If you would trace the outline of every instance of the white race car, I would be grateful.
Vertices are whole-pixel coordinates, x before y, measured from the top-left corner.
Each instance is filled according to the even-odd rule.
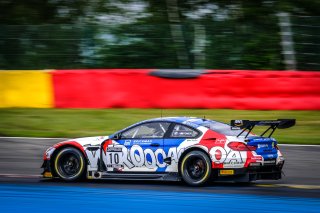
[[[278,148],[276,140],[270,137],[276,128],[288,128],[296,124],[294,119],[283,119],[263,121],[232,120],[230,125],[207,119],[184,117],[168,117],[148,120],[134,124],[109,136],[89,137],[69,140],[58,143],[46,150],[44,154],[43,173],[44,178],[60,178],[66,181],[75,181],[82,178],[95,179],[137,179],[185,181],[188,185],[199,186],[210,180],[217,180],[252,181],[260,179],[280,179],[284,158]],[[251,131],[256,125],[269,127],[261,136],[252,134]]]

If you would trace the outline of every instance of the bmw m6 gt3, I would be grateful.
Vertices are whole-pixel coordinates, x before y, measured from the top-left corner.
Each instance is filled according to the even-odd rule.
[[[210,180],[252,181],[262,179],[280,179],[282,174],[282,168],[284,164],[284,158],[277,145],[277,141],[271,137],[276,128],[287,128],[295,125],[295,119],[284,119],[259,121],[239,120],[232,120],[230,125],[213,120],[188,117],[167,117],[143,121],[130,126],[109,136],[103,136],[72,139],[60,142],[51,147],[44,152],[43,176],[47,178],[60,178],[66,181],[75,181],[83,178],[92,179],[138,179],[178,181],[182,180],[188,184],[195,186],[202,185]],[[251,132],[255,126],[264,126],[268,129],[260,135],[256,135]]]

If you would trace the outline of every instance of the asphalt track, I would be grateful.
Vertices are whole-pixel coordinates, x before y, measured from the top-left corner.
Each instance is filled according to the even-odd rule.
[[[320,146],[291,146],[279,145],[286,159],[284,169],[285,177],[279,181],[260,181],[250,184],[222,183],[212,183],[204,187],[190,187],[178,182],[130,181],[88,181],[77,183],[67,183],[55,180],[43,180],[40,176],[43,151],[47,148],[62,139],[11,138],[0,138],[0,212],[68,212],[72,211],[77,212],[107,211],[124,212],[169,212],[222,211],[229,212],[233,211],[242,212],[254,211],[265,212],[320,212]]]

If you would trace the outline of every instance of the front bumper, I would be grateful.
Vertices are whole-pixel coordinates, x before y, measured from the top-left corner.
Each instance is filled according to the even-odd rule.
[[[52,172],[51,169],[50,161],[48,160],[44,160],[43,164],[42,164],[41,168],[43,168],[43,170],[42,174],[43,178],[53,178]]]

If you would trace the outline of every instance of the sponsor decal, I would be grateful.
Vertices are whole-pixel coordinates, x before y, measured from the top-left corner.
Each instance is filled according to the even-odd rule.
[[[242,126],[243,125],[243,121],[241,120],[235,120],[234,123],[235,126],[238,127]]]
[[[270,142],[270,140],[275,141],[273,138],[264,138],[258,137],[260,138],[254,138],[249,141],[254,142],[262,142],[267,141],[265,142]]]
[[[171,164],[176,163],[177,164],[180,157],[184,149],[180,149],[179,152],[176,147],[170,148],[167,153],[161,148],[155,150],[149,149],[144,149],[138,145],[134,145],[129,149],[122,145],[117,145],[111,146],[110,144],[107,148],[107,152],[102,152],[102,159],[105,164],[109,168],[122,168],[126,167],[130,169],[137,167],[158,168],[156,167],[163,168],[167,166],[167,165],[164,161],[165,158],[170,157],[171,159]],[[88,150],[86,150],[87,155],[89,160],[92,167],[97,167],[99,156],[92,153]]]
[[[263,159],[262,156],[252,156],[251,159],[252,162],[262,162]]]
[[[140,145],[134,145],[130,148],[120,144],[114,145],[109,144],[106,148],[106,152],[102,152],[102,160],[107,167],[120,170],[127,169],[132,169],[136,167],[143,167],[151,169],[163,168],[167,168],[168,164],[163,159],[170,158],[171,160],[171,165],[177,165],[181,155],[185,150],[185,148],[181,148],[173,147],[166,151],[162,148],[154,149],[147,148],[143,149]],[[229,150],[219,146],[215,146],[210,149],[209,153],[213,163],[217,165],[226,166],[230,168],[244,166],[247,159],[247,151],[241,151]],[[87,155],[90,162],[90,166],[94,168],[98,166],[100,155],[92,152],[88,150],[86,150]],[[262,156],[252,156],[252,162],[262,161]],[[97,153],[101,153],[98,150]]]
[[[218,146],[212,148],[209,153],[214,164],[230,164],[232,165],[243,164],[244,162],[243,158],[240,151],[235,151],[231,150],[228,152],[222,147],[218,147]]]
[[[215,143],[216,145],[221,144],[219,145],[226,143],[226,139],[219,138],[215,140]]]
[[[95,158],[97,151],[98,150],[88,150],[91,152],[92,156],[94,156]]]
[[[243,128],[244,122],[243,120],[233,120],[231,126],[231,130],[240,130],[241,128],[242,126]]]
[[[268,144],[258,144],[258,148],[268,148],[269,147]]]
[[[174,137],[192,137],[193,135],[193,131],[184,131],[180,130],[178,131],[174,131],[173,134]]]
[[[267,158],[275,158],[277,156],[273,154],[269,154],[268,153]]]
[[[234,170],[220,170],[219,174],[220,172],[220,175],[234,175]]]
[[[107,150],[107,152],[121,152],[122,150],[122,148],[120,147],[108,147]]]
[[[107,166],[107,168],[121,169],[125,168],[124,167],[124,165],[110,164],[105,166]]]
[[[184,141],[188,142],[195,142],[199,140],[197,139],[188,139]]]
[[[152,140],[132,140],[132,145],[136,145],[134,144],[141,145],[148,145],[152,143]]]
[[[124,142],[124,146],[130,146],[131,144],[131,140],[125,140]]]

